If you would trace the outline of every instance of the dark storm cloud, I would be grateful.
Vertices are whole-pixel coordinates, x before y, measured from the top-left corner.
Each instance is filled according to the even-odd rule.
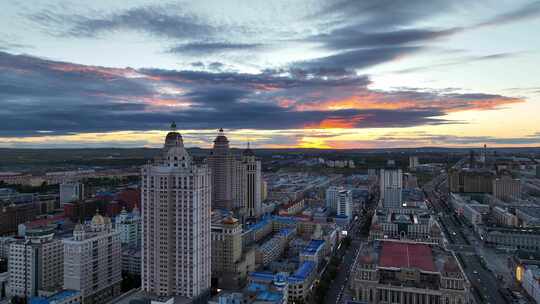
[[[143,6],[112,13],[66,14],[51,10],[44,10],[30,16],[30,18],[39,24],[43,25],[52,30],[56,34],[79,37],[93,37],[103,33],[121,30],[132,30],[139,31],[158,36],[172,38],[193,38],[199,36],[210,36],[217,30],[212,26],[187,13],[172,13],[173,10],[169,7],[163,6]]]
[[[341,28],[326,34],[321,35],[311,38],[314,41],[323,41],[326,48],[339,50],[348,49],[405,45],[424,41],[428,41],[452,35],[462,30],[462,28],[454,28],[441,30],[421,29],[411,29],[382,32],[363,32],[356,25],[351,27]]]
[[[351,0],[343,0],[341,1],[332,1],[327,5],[322,7],[317,15],[322,17],[323,20],[337,21],[336,23],[348,25],[354,24],[358,25],[365,30],[374,30],[378,31],[392,29],[406,25],[409,25],[420,20],[446,12],[451,9],[458,2],[449,0],[434,0],[430,1],[418,0],[401,1],[385,0],[367,0],[363,1]]]
[[[407,55],[421,50],[421,47],[411,46],[400,46],[396,47],[383,47],[377,48],[359,49],[343,52],[325,57],[297,63],[292,66],[304,69],[309,71],[313,70],[328,69],[342,69],[346,70],[353,69],[361,69],[393,60],[401,56]]]
[[[236,52],[246,50],[253,50],[262,45],[260,44],[232,43],[221,42],[196,42],[192,43],[189,43],[176,46],[168,50],[171,53],[185,54],[192,55],[205,55],[217,53],[227,52],[234,51]]]
[[[50,133],[38,133],[39,130],[51,131],[54,135],[78,132],[97,132],[162,129],[169,121],[176,121],[181,128],[190,129],[243,128],[264,129],[319,128],[333,127],[352,128],[403,127],[431,124],[451,123],[440,118],[452,110],[493,108],[499,105],[519,101],[504,96],[481,94],[464,94],[411,91],[386,92],[369,90],[367,86],[370,82],[366,76],[351,76],[327,79],[293,72],[287,77],[269,71],[260,74],[218,73],[148,69],[132,70],[80,65],[0,52],[0,120],[2,124],[0,135],[11,136],[24,134],[38,136]],[[372,108],[354,107],[331,109],[326,103],[347,99],[361,99],[371,96]],[[377,107],[378,102],[398,104],[393,108]],[[400,106],[401,99],[408,99],[406,106]]]

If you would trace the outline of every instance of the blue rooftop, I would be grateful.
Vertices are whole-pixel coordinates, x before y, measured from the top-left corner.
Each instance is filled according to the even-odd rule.
[[[71,290],[65,290],[54,294],[47,298],[41,297],[32,297],[30,300],[30,304],[47,304],[59,302],[71,297],[72,297],[80,293],[79,291]]]
[[[257,300],[264,301],[270,301],[275,302],[280,301],[283,297],[283,295],[276,292],[264,291],[257,294]]]
[[[324,240],[320,240],[314,239],[310,241],[310,242],[304,249],[302,252],[302,254],[311,255],[315,254],[324,244],[325,242]]]
[[[315,268],[316,264],[312,261],[304,261],[296,271],[290,278],[289,276],[289,281],[304,281],[312,272]]]
[[[269,272],[253,272],[249,273],[250,278],[251,277],[258,280],[269,281],[273,281],[274,279],[274,274]]]
[[[298,220],[297,219],[292,217],[278,216],[273,216],[273,220],[284,223],[289,224],[296,224]]]
[[[249,226],[248,225],[248,230],[257,230],[261,229],[265,226],[270,223],[270,218],[266,217],[267,218],[264,218],[260,221],[253,224]]]
[[[278,234],[281,236],[287,237],[291,235],[293,232],[294,234],[294,228],[282,228],[279,232]]]

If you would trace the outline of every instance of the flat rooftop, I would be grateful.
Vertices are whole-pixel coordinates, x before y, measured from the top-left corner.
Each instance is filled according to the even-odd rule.
[[[379,264],[381,267],[402,268],[414,268],[432,272],[436,271],[431,247],[429,245],[412,243],[387,242],[383,242],[382,247]]]

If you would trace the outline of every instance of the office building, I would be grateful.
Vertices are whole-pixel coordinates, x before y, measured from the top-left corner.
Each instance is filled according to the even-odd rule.
[[[449,171],[449,184],[450,192],[463,193],[493,193],[493,181],[495,178],[494,172],[488,170],[482,169],[454,169]]]
[[[418,156],[409,156],[409,169],[413,170],[417,168],[420,165]]]
[[[438,246],[419,243],[398,241],[375,241],[365,245],[358,255],[352,270],[351,285],[353,292],[354,300],[363,301],[367,303],[421,303],[428,304],[449,303],[464,304],[470,302],[470,284],[462,268],[454,254]]]
[[[510,201],[514,199],[519,199],[521,196],[521,179],[514,179],[509,176],[502,176],[504,177],[493,179],[493,195],[499,199],[506,201]]]
[[[347,217],[350,221],[352,218],[352,191],[350,190],[342,190],[338,192],[337,211],[337,215]]]
[[[54,291],[62,288],[63,280],[63,245],[61,240],[54,238],[54,227],[43,227],[27,230],[25,239],[11,243],[8,261],[9,281],[9,293],[11,296],[28,297],[37,296],[39,291]]]
[[[90,223],[76,225],[71,238],[64,239],[64,288],[66,289],[79,291],[83,300],[82,304],[94,304],[105,303],[113,299],[120,294],[121,274],[121,250],[120,233],[114,230],[110,219],[97,214],[92,219]]]
[[[253,248],[247,248],[244,252],[242,244],[242,227],[238,220],[230,216],[223,218],[219,218],[212,222],[211,234],[212,242],[212,276],[217,282],[218,287],[224,289],[237,289],[245,283],[247,278],[247,273],[255,270],[255,252]]]
[[[84,184],[82,183],[77,182],[74,182],[70,183],[61,183],[59,187],[60,189],[60,204],[61,206],[66,203],[81,201],[84,199]]]
[[[387,208],[398,208],[401,206],[402,198],[402,173],[401,169],[393,168],[388,169],[381,169],[379,179],[380,177],[380,196],[382,207]]]
[[[145,293],[161,297],[177,298],[182,297],[193,300],[206,297],[210,290],[211,276],[211,171],[206,165],[198,165],[194,163],[185,148],[181,134],[173,130],[167,134],[162,154],[151,164],[145,165],[142,169],[142,228],[143,232],[142,249],[142,289]]]

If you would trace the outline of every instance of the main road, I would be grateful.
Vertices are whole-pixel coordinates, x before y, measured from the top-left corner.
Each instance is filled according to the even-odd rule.
[[[507,303],[500,291],[500,283],[495,277],[483,264],[476,251],[475,247],[471,245],[469,238],[474,234],[467,225],[463,225],[451,209],[447,190],[448,184],[448,178],[446,172],[434,178],[431,182],[426,184],[423,188],[432,208],[438,213],[438,218],[442,226],[445,236],[448,241],[447,245],[448,249],[452,250],[460,257],[461,263],[472,287],[472,293],[477,303],[503,304]]]

